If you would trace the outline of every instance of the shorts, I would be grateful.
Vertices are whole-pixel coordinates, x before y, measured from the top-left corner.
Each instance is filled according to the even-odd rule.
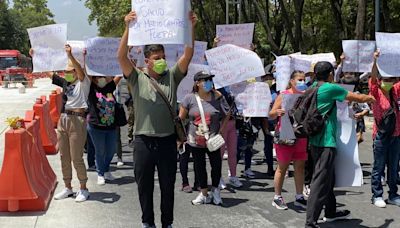
[[[301,161],[306,161],[308,157],[307,152],[307,143],[308,143],[306,138],[301,138],[296,140],[296,144],[292,146],[282,145],[278,144],[274,144],[276,150],[276,154],[277,160],[282,162]]]

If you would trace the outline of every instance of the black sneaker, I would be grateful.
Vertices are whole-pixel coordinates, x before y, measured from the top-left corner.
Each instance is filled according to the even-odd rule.
[[[322,219],[326,222],[331,222],[333,221],[345,219],[349,217],[350,215],[350,211],[348,210],[344,210],[342,211],[336,211],[336,215],[335,213],[334,217],[325,217]]]
[[[304,209],[308,208],[307,207],[307,199],[306,201],[304,197],[302,197],[300,198],[295,200],[294,205],[298,207],[300,207]]]
[[[287,210],[288,208],[284,201],[282,196],[278,197],[276,200],[275,196],[272,202],[272,206],[273,206],[280,210]]]

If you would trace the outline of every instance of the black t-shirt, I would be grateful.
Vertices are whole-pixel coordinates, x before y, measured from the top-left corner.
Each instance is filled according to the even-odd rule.
[[[116,129],[115,120],[115,106],[116,100],[113,93],[116,89],[116,85],[114,81],[110,81],[104,88],[99,88],[95,83],[91,83],[89,95],[88,99],[89,111],[89,119],[88,117],[89,124],[95,128],[105,130]]]

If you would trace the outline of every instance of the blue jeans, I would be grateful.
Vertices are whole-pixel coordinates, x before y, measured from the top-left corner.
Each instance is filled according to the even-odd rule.
[[[400,148],[400,137],[388,137],[384,138],[378,133],[373,143],[374,162],[371,177],[371,187],[373,198],[382,197],[383,195],[383,189],[381,181],[381,177],[384,176],[385,167],[387,164],[387,178],[389,189],[389,199],[392,199],[398,196],[397,193],[398,189],[397,184],[398,169]]]
[[[103,176],[105,172],[109,172],[110,164],[117,149],[117,145],[116,142],[117,138],[117,134],[116,129],[108,130],[103,130],[97,129],[92,126],[89,123],[87,129],[95,148],[95,154],[96,166],[98,175]]]
[[[237,162],[238,160],[238,163],[241,158],[242,152],[244,152],[244,156],[245,170],[251,168],[251,161],[253,154],[252,149],[255,141],[251,137],[249,138],[243,138],[242,136],[238,135],[237,151]]]

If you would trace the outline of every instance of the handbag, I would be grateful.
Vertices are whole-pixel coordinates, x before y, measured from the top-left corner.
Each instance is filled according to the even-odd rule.
[[[175,127],[175,131],[177,135],[178,141],[183,142],[184,142],[187,140],[187,136],[186,131],[184,125],[182,121],[173,109],[168,99],[165,94],[157,84],[151,77],[146,74],[146,75],[149,79],[151,84],[153,87],[161,97],[167,106],[169,110],[171,118],[173,122]]]
[[[390,95],[390,108],[386,111],[384,113],[381,121],[379,123],[375,118],[375,122],[377,123],[378,130],[378,133],[384,137],[392,136],[395,130],[396,124],[396,109],[398,109],[397,104],[393,97],[392,92],[392,90],[389,91]]]
[[[225,143],[225,141],[221,134],[219,133],[210,136],[208,127],[205,120],[205,116],[203,108],[199,95],[196,93],[195,95],[198,105],[201,117],[202,124],[205,136],[207,147],[210,152],[212,152],[216,151],[222,147]],[[225,125],[226,119],[226,118],[225,118],[224,123]]]
[[[115,125],[120,127],[125,126],[128,122],[127,120],[125,111],[123,105],[117,102],[116,104],[115,102]]]

